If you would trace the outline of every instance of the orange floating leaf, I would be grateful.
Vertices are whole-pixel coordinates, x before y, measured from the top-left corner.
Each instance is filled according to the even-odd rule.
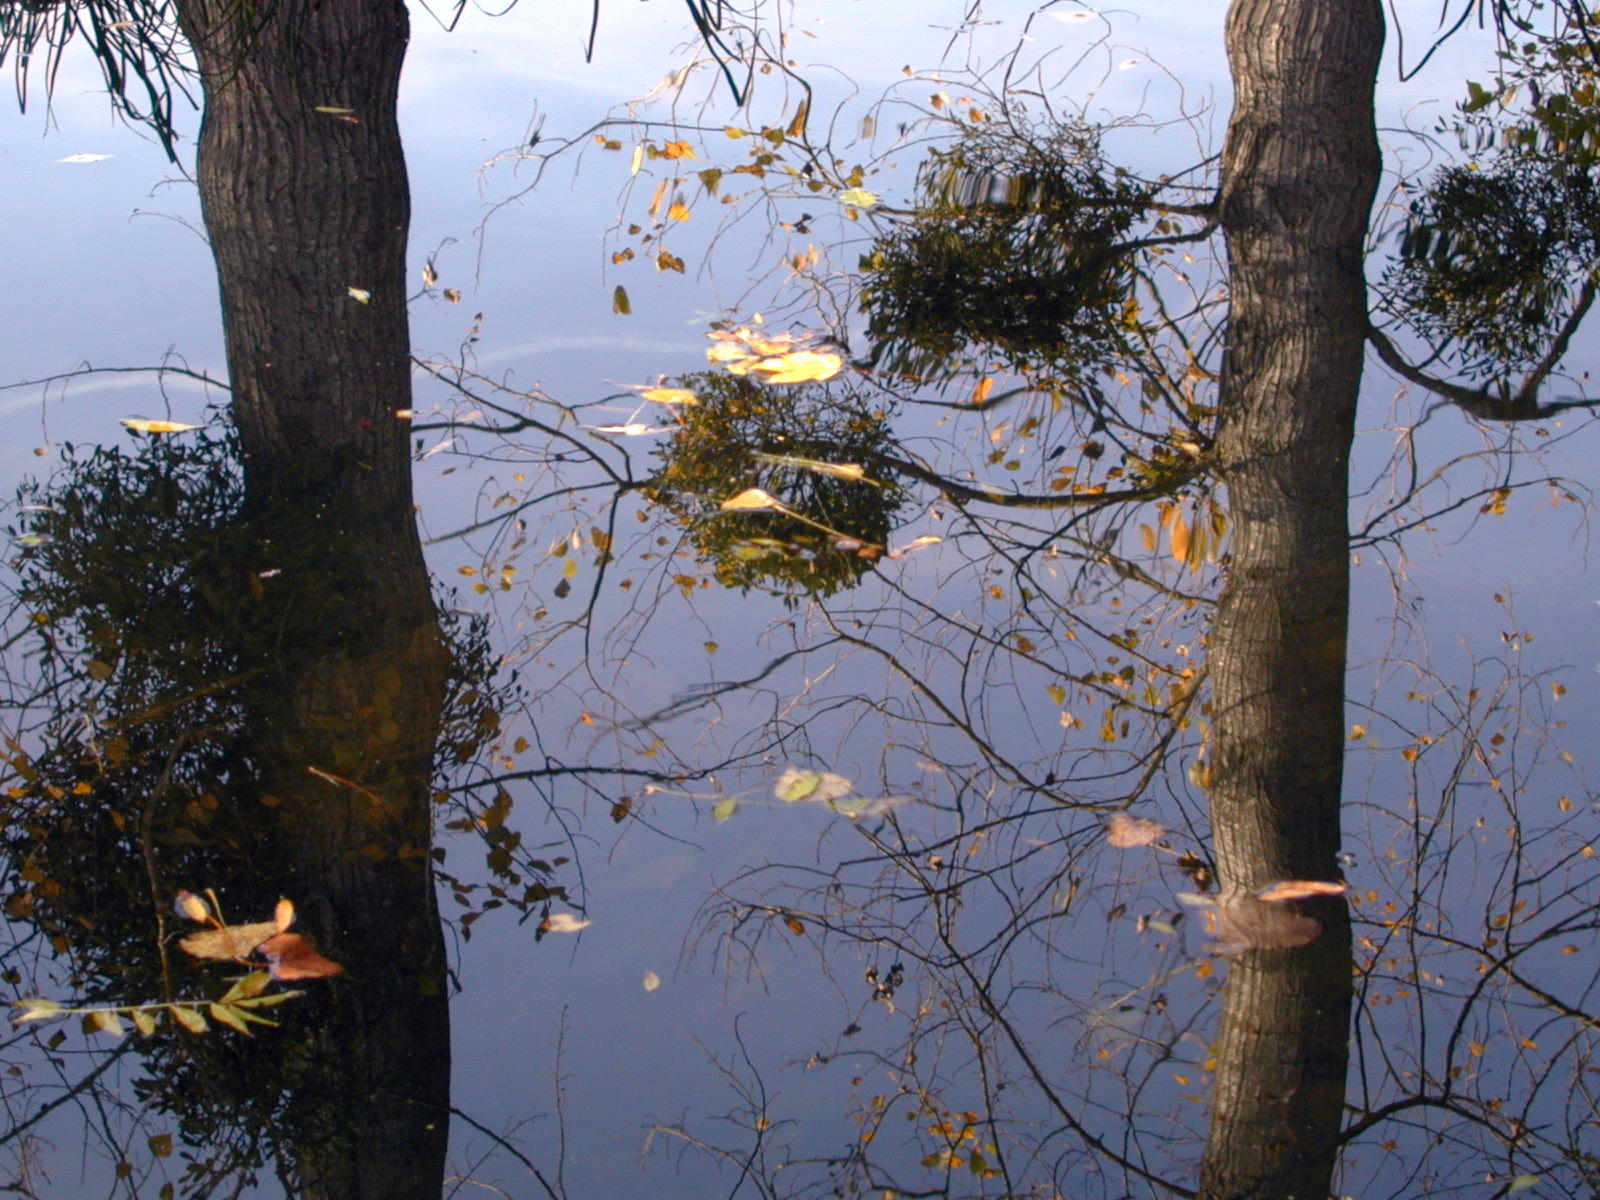
[[[1342,896],[1348,889],[1347,883],[1328,881],[1295,881],[1277,881],[1254,893],[1256,898],[1263,901],[1278,903],[1321,896]]]
[[[316,951],[314,942],[304,935],[293,933],[278,933],[259,944],[257,949],[263,959],[267,960],[269,973],[278,981],[289,981],[329,977],[344,972],[342,965],[326,958]]]

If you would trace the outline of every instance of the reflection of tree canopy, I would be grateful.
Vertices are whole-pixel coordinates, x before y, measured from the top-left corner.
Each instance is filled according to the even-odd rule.
[[[342,632],[318,623],[342,582],[339,566],[318,556],[327,548],[275,543],[243,516],[243,483],[232,429],[143,442],[134,453],[100,447],[73,454],[56,480],[23,486],[17,592],[36,639],[37,688],[28,710],[43,714],[25,749],[11,747],[23,784],[4,837],[22,872],[5,910],[45,932],[72,964],[76,990],[89,1003],[217,994],[228,969],[196,962],[170,946],[181,927],[168,906],[177,888],[218,887],[230,921],[260,920],[294,874],[292,835],[274,815],[279,799],[264,790],[271,744],[258,727],[291,665],[335,648]],[[307,1139],[328,1139],[316,1106],[296,1105],[294,1093],[316,1087],[317,1069],[298,1048],[324,1017],[329,1000],[314,993],[274,1013],[285,1025],[245,1038],[226,1032],[197,1037],[168,1030],[138,1043],[148,1070],[136,1088],[147,1102],[178,1117],[186,1142],[207,1148],[205,1177],[253,1171]],[[448,626],[453,674],[436,761],[443,767],[468,761],[497,724],[487,678],[493,667],[481,625]],[[383,735],[382,691],[374,711],[355,717]]]
[[[1546,353],[1551,339],[1572,308],[1574,289],[1600,254],[1600,195],[1587,171],[1553,166],[1519,154],[1510,154],[1489,165],[1453,166],[1440,172],[1412,208],[1400,259],[1389,273],[1393,308],[1436,343],[1458,343],[1460,356],[1474,373],[1497,373],[1534,364]]]
[[[873,340],[887,344],[887,363],[932,374],[936,364],[971,347],[991,346],[1018,364],[1042,360],[1076,365],[1085,373],[1128,354],[1131,325],[1120,318],[1132,288],[1131,260],[1119,244],[1147,207],[1147,193],[1106,165],[1095,130],[1068,123],[1029,129],[1002,122],[977,126],[952,145],[932,152],[919,177],[923,204],[909,223],[879,240],[866,259],[862,299]]]
[[[706,373],[683,378],[681,385],[697,395],[698,403],[682,407],[680,430],[660,453],[665,463],[653,481],[654,495],[687,526],[698,552],[711,563],[722,585],[747,589],[762,586],[826,596],[854,585],[882,551],[903,496],[893,476],[872,470],[865,479],[842,478],[808,464],[859,464],[883,448],[888,435],[885,414],[858,397],[815,386],[766,387],[743,377]],[[759,488],[779,499],[788,511],[721,511],[719,504],[749,488]]]

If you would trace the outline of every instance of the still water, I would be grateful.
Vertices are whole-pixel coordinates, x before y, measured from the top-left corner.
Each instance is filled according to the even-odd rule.
[[[693,144],[693,170],[750,163],[728,128],[783,129],[796,93],[762,85],[748,113],[699,70],[686,85],[661,77],[687,60],[681,10],[658,2],[606,12],[590,67],[586,16],[472,13],[450,34],[419,10],[401,103],[414,201],[412,333],[418,516],[436,595],[501,683],[460,668],[449,688],[466,764],[445,761],[434,846],[443,852],[441,973],[394,912],[375,1051],[340,1024],[328,997],[383,989],[347,978],[284,980],[308,996],[275,1007],[262,1051],[188,1054],[175,1032],[145,1067],[133,1036],[25,1026],[10,1048],[8,1148],[19,1195],[281,1194],[269,1160],[252,1186],[201,1165],[240,1138],[205,1114],[235,1110],[241,1122],[285,1122],[284,1137],[370,1140],[382,1154],[382,1098],[334,1093],[348,1123],[330,1133],[274,1106],[347,1059],[351,1078],[398,1043],[426,1046],[429,994],[449,994],[446,1195],[1169,1195],[1155,1179],[1190,1185],[1205,1133],[1218,989],[1229,965],[1178,893],[1205,891],[1202,721],[1172,735],[1137,721],[1124,667],[1151,668],[1165,689],[1201,660],[1215,573],[1203,554],[1190,569],[1170,554],[1171,518],[1134,518],[1124,529],[908,495],[858,586],[824,598],[718,586],[650,479],[680,418],[636,387],[705,370],[714,319],[755,329],[819,328],[829,320],[828,270],[853,271],[874,220],[834,197],[727,206],[690,189],[670,249],[681,273],[630,228],[674,162],[633,147]],[[1400,541],[1357,542],[1348,703],[1347,872],[1363,987],[1348,1101],[1351,1127],[1385,1105],[1428,1096],[1351,1143],[1340,1188],[1349,1195],[1586,1194],[1595,796],[1585,786],[1587,734],[1595,725],[1582,416],[1516,435],[1531,486],[1495,512],[1511,434],[1474,429],[1373,371],[1356,446],[1353,526],[1385,511],[1412,446],[1425,471],[1462,461],[1418,506],[1439,515]],[[69,60],[49,111],[5,121],[1,152],[15,282],[4,303],[6,382],[163,363],[226,375],[213,272],[196,197],[180,167],[110,120],[85,62]],[[1228,95],[1219,4],[1173,16],[1154,5],[1111,16],[1003,5],[964,34],[954,8],[908,26],[861,2],[789,14],[787,50],[893,207],[913,199],[917,150],[884,153],[914,111],[961,103],[963,66],[990,67],[1021,38],[1089,119],[1154,114],[1109,139],[1120,160],[1154,173],[1220,142]],[[170,679],[208,655],[181,626],[198,611],[224,621],[219,655],[243,678],[220,711],[192,707],[129,777],[126,817],[171,784],[158,749],[225,745],[252,765],[212,764],[193,779],[270,789],[281,747],[260,729],[302,712],[254,689],[264,651],[249,629],[254,591],[241,615],[179,599],[158,578],[125,607],[137,617],[171,602]],[[9,483],[49,478],[70,444],[146,446],[117,424],[131,416],[204,424],[226,395],[189,375],[87,373],[0,394],[15,434],[0,451]],[[1051,406],[969,411],[930,391],[893,410],[905,456],[975,488],[1045,489],[1098,435]],[[115,710],[49,711],[47,658],[19,615],[11,648],[11,753],[41,762],[50,736],[115,740]],[[317,929],[319,876],[264,878],[245,831],[187,862],[209,862],[225,922],[265,922],[272,897],[293,890],[297,927],[332,946],[351,932]],[[215,995],[226,963],[171,965],[186,924],[166,915],[161,972],[103,939],[90,972],[98,1001],[154,1000],[177,969],[195,994]],[[78,929],[39,932],[13,902],[16,996],[74,999]],[[1385,112],[1454,96],[1484,43],[1457,42],[1450,59],[1407,90],[1384,77]],[[25,830],[10,843],[8,895],[28,890],[52,859],[51,836]],[[294,546],[250,562],[257,593],[339,565],[302,565]],[[1115,847],[1107,816],[1136,788],[1156,846]],[[407,723],[382,706],[327,716],[331,741]],[[762,571],[854,549],[735,544]],[[163,1066],[206,1101],[175,1107],[150,1102],[140,1074]],[[145,851],[121,816],[96,845],[107,876]],[[226,468],[172,509],[189,514],[238,488]],[[1090,568],[1112,548],[1134,557],[1153,589]],[[405,697],[429,663],[400,656],[384,686]],[[209,525],[220,573],[241,551]],[[1394,163],[1422,159],[1415,139],[1392,134]],[[1193,268],[1197,292],[1216,284],[1212,249]],[[1526,927],[1517,956],[1496,957],[1507,928]],[[96,893],[101,929],[116,929],[116,902]],[[58,487],[22,499],[74,511]],[[144,557],[175,551],[158,522]],[[517,884],[495,872],[497,848],[513,858]]]

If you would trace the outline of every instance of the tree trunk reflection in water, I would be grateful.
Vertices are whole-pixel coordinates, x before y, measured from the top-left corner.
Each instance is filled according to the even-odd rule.
[[[439,1196],[447,1132],[449,1045],[443,945],[430,877],[430,769],[448,666],[414,522],[408,453],[409,349],[403,275],[410,202],[394,106],[409,20],[399,0],[361,0],[335,4],[282,0],[256,12],[251,23],[231,0],[181,0],[179,14],[201,64],[206,93],[198,168],[203,210],[220,278],[233,406],[245,464],[246,519],[263,534],[262,563],[281,552],[306,567],[268,580],[282,622],[254,721],[264,794],[274,797],[279,856],[310,927],[327,931],[329,953],[348,967],[333,1004],[305,1047],[297,1102],[303,1138],[295,1153],[307,1196],[342,1200]]]
[[[1222,884],[1250,890],[1278,879],[1336,879],[1339,848],[1348,585],[1347,474],[1363,355],[1366,314],[1363,245],[1380,166],[1372,93],[1384,32],[1377,0],[1236,0],[1228,17],[1228,46],[1235,84],[1235,107],[1224,157],[1222,217],[1230,265],[1229,341],[1221,388],[1218,451],[1230,498],[1235,541],[1207,659],[1214,690],[1212,818],[1216,862]],[[1343,1107],[1351,985],[1349,918],[1341,899],[1311,909],[1324,926],[1320,939],[1296,951],[1249,951],[1231,966],[1225,989],[1212,1118],[1199,1189],[1202,1197],[1315,1200],[1328,1194]]]

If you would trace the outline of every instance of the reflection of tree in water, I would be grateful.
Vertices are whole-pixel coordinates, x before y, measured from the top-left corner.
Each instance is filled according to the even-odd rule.
[[[883,551],[903,496],[892,472],[857,473],[887,443],[887,414],[839,388],[814,385],[771,387],[740,377],[702,372],[679,381],[698,401],[680,408],[680,428],[659,453],[664,460],[651,491],[687,528],[696,548],[725,587],[774,587],[784,592],[827,596],[854,585]],[[722,511],[720,504],[750,488],[759,488],[783,503],[779,511]]]
[[[274,1012],[285,1024],[245,1039],[225,1030],[197,1037],[170,1030],[140,1043],[148,1070],[138,1088],[156,1108],[175,1114],[187,1141],[204,1148],[204,1178],[254,1171],[277,1157],[307,1195],[386,1194],[399,1177],[374,1166],[385,1154],[421,1178],[400,1194],[437,1195],[449,1103],[444,963],[430,875],[430,770],[468,760],[496,723],[486,681],[492,667],[479,625],[446,625],[449,653],[435,653],[436,638],[376,645],[349,605],[350,569],[324,545],[269,536],[244,514],[242,481],[231,432],[145,442],[134,455],[101,448],[71,457],[58,480],[25,488],[19,594],[38,636],[35,753],[16,762],[27,783],[6,835],[23,880],[7,899],[8,915],[34,924],[67,954],[88,1001],[121,1001],[217,993],[218,974],[169,946],[180,925],[168,906],[178,888],[218,887],[231,920],[259,920],[281,893],[291,895],[330,954],[351,966],[349,977]],[[346,707],[298,713],[304,680],[332,664]],[[351,892],[376,897],[380,911],[349,902]],[[386,598],[362,594],[360,603],[381,611]],[[380,1191],[348,1191],[353,1176]]]

